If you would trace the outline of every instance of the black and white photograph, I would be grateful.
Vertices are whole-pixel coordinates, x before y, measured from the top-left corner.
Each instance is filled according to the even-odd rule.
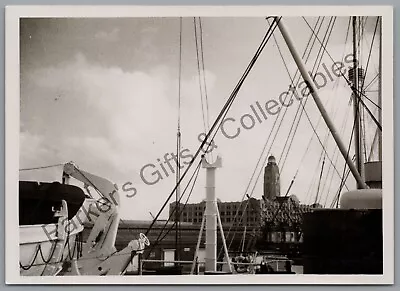
[[[345,284],[391,284],[394,278],[393,18],[391,7],[255,6],[231,7],[59,6],[11,6],[6,9],[6,279],[9,284]]]

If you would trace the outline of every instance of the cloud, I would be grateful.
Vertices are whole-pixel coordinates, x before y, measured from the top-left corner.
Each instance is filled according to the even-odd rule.
[[[107,67],[88,62],[84,55],[78,54],[73,59],[54,66],[41,68],[30,72],[23,84],[21,100],[24,105],[21,109],[21,120],[24,125],[21,135],[21,164],[25,167],[39,166],[73,161],[83,169],[108,179],[120,185],[132,180],[140,188],[143,196],[137,196],[141,206],[136,205],[133,217],[140,218],[141,215],[147,215],[147,208],[156,212],[162,202],[154,204],[154,199],[165,198],[165,186],[173,183],[175,179],[163,180],[157,185],[150,188],[140,180],[140,168],[149,163],[157,164],[157,159],[162,159],[166,152],[175,152],[176,144],[177,109],[177,76],[172,75],[167,67],[159,66],[145,71],[125,71],[118,67]],[[197,134],[201,132],[201,114],[196,107],[191,109],[192,117],[186,119],[182,129],[185,133],[184,147],[194,148],[198,145]],[[182,80],[186,91],[185,99],[191,100],[183,106],[190,108],[191,103],[201,103],[197,97],[198,85],[191,78]],[[41,178],[45,180],[60,179],[61,175],[60,168],[39,173],[35,172],[24,173],[23,177],[29,179]],[[50,98],[59,92],[63,92],[63,96],[57,102]],[[128,217],[132,217],[132,205],[126,211]],[[207,74],[212,79],[212,72]],[[212,84],[208,87],[212,92]]]
[[[133,57],[127,66],[107,66],[91,62],[85,57],[92,53],[91,48],[76,56],[63,62],[29,71],[25,69],[21,86],[21,167],[28,167],[51,164],[73,160],[83,169],[106,178],[120,185],[130,180],[138,190],[138,194],[132,199],[123,198],[123,218],[149,218],[148,211],[156,213],[174,186],[175,179],[172,174],[153,186],[144,185],[139,175],[141,168],[150,162],[160,170],[159,162],[167,152],[175,152],[176,144],[178,85],[177,58],[164,52],[177,47],[162,44],[164,30],[156,31],[147,32],[127,44],[121,43],[121,48],[128,45],[127,50]],[[241,129],[240,135],[235,139],[227,139],[219,132],[216,138],[217,150],[223,156],[223,168],[217,170],[217,196],[224,201],[240,200],[258,159],[260,153],[277,117],[272,116],[250,130]],[[231,50],[220,51],[229,37],[216,34],[208,42],[213,46],[206,46],[207,88],[211,123],[213,122],[235,85],[259,41],[259,30],[254,28],[251,39],[230,44]],[[240,117],[244,114],[252,114],[251,106],[257,101],[263,104],[271,99],[277,99],[283,91],[288,89],[290,82],[277,50],[272,50],[264,53],[241,89],[228,115],[236,119],[235,123],[228,123],[229,131],[240,127]],[[321,154],[321,146],[315,137],[303,164],[299,164],[313,132],[304,113],[282,174],[282,189],[283,195],[298,167],[301,171],[292,189],[303,203],[315,170],[319,173],[318,160]],[[191,58],[184,58],[181,101],[182,148],[188,148],[193,153],[199,145],[198,134],[204,131],[195,53],[190,52]],[[333,105],[340,109],[334,121],[339,130],[345,116],[350,90],[340,86],[336,92],[331,82],[320,93],[324,102],[329,100],[328,112]],[[283,149],[297,110],[297,104],[289,108],[278,135],[273,146],[268,144],[276,158],[284,158]],[[23,173],[24,178],[59,179],[61,173],[59,168],[37,173]],[[334,60],[340,60],[343,54],[351,52],[351,42],[345,47],[330,41],[329,50]],[[204,198],[204,171],[202,170],[190,201],[197,202]],[[116,40],[120,33],[116,30],[97,32],[97,40]],[[309,100],[306,110],[315,127],[319,114],[313,101]],[[118,64],[127,60],[125,54],[116,55],[114,49],[110,55],[105,54],[103,59]],[[285,55],[292,75],[297,69],[287,49]],[[262,172],[253,196],[260,198],[262,191]],[[322,140],[326,135],[326,127],[323,120],[317,130]],[[305,43],[304,33],[294,34],[296,43]],[[344,140],[347,144],[352,125],[349,120]],[[330,156],[335,146],[330,137],[327,145]],[[330,68],[332,62],[326,54],[322,61]],[[264,33],[265,23],[261,21],[260,27]],[[237,29],[231,30],[237,40]],[[336,175],[333,185],[339,185]],[[315,56],[309,62],[310,70]],[[342,171],[342,162],[337,168]],[[344,40],[345,33],[339,37]],[[55,96],[62,96],[56,101]],[[222,29],[218,24],[215,28]]]

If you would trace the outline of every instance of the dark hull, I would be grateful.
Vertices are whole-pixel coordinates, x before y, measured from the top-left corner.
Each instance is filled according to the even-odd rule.
[[[303,254],[304,274],[383,274],[383,242],[382,219],[382,210],[355,210],[333,209],[320,209],[304,215],[303,228],[304,235]]]

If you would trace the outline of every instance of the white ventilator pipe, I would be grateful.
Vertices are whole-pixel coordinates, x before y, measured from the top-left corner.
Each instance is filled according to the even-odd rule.
[[[212,164],[208,163],[204,156],[202,162],[202,167],[206,169],[206,206],[205,210],[206,228],[206,240],[205,245],[206,249],[205,258],[205,272],[216,272],[217,268],[217,202],[215,190],[215,177],[216,169],[222,167],[222,162],[220,157],[217,157],[216,161]]]

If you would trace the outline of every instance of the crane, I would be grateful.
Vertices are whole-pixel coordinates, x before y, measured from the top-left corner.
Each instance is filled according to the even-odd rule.
[[[90,220],[94,223],[87,240],[82,249],[82,257],[74,259],[67,275],[122,275],[133,258],[133,256],[144,251],[145,247],[150,245],[148,238],[141,232],[138,238],[131,241],[125,248],[118,252],[115,247],[116,237],[120,220],[119,212],[120,204],[120,199],[117,185],[106,179],[79,169],[72,161],[64,165],[62,182],[68,184],[71,177],[84,183],[84,186],[90,195],[88,187],[92,187],[100,194],[101,198],[97,200],[91,198],[81,207],[76,216],[84,212],[87,219],[83,221],[80,220],[81,224]],[[86,204],[89,209],[83,209]]]

